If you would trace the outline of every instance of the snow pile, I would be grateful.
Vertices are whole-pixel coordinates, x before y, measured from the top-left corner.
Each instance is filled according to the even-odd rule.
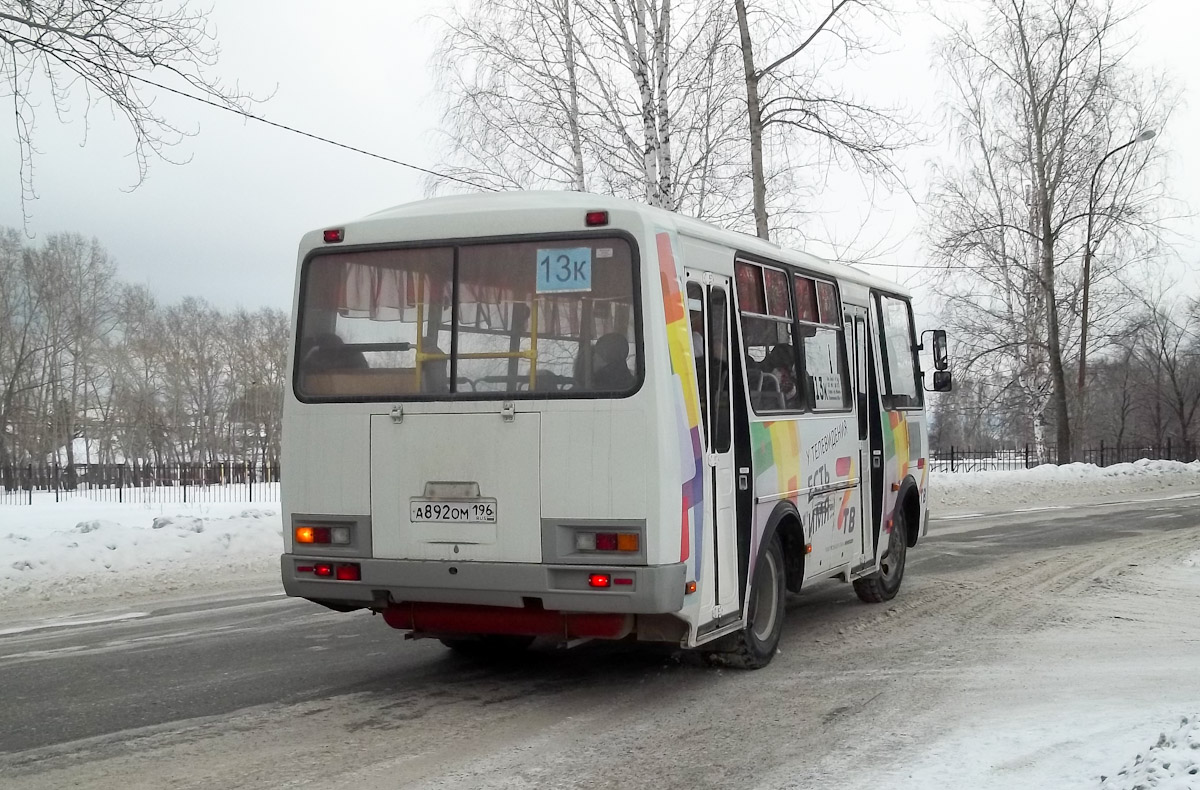
[[[104,595],[122,596],[162,592],[221,583],[229,576],[259,579],[265,574],[278,575],[278,557],[283,548],[282,523],[277,505],[252,505],[248,503],[166,504],[120,504],[74,500],[70,502],[0,507],[0,600],[13,605],[15,596],[38,599]]]
[[[1101,777],[1100,790],[1194,790],[1200,787],[1200,716],[1184,717],[1175,732],[1161,734],[1156,743],[1143,754],[1139,754],[1114,776]]]
[[[930,483],[930,507],[936,513],[945,509],[967,505],[973,508],[1002,507],[1008,505],[1035,505],[1047,502],[1070,502],[1121,494],[1142,493],[1173,488],[1200,488],[1200,461],[1185,463],[1173,461],[1143,459],[1136,462],[1100,467],[1093,464],[1075,463],[1060,466],[1047,464],[1024,470],[999,471],[995,470],[959,473],[932,471]]]

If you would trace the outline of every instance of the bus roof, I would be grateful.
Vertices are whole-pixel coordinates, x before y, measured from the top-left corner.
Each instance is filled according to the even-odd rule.
[[[910,295],[909,289],[898,283],[878,277],[846,264],[833,262],[744,233],[725,229],[697,219],[633,201],[591,193],[561,191],[514,191],[494,193],[473,193],[444,196],[399,205],[370,214],[361,221],[368,222],[408,219],[422,216],[475,215],[504,211],[553,212],[568,208],[575,208],[582,212],[593,210],[612,210],[635,211],[645,216],[650,223],[658,222],[682,234],[730,247],[747,254],[760,256],[807,269],[817,274],[823,274],[902,295]]]

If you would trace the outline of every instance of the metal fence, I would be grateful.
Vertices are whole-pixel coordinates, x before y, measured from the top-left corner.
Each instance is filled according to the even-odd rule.
[[[931,469],[952,472],[967,472],[985,470],[1010,470],[1031,468],[1043,463],[1058,463],[1057,445],[1047,445],[1043,461],[1039,459],[1036,447],[1030,443],[1021,447],[984,449],[953,446],[933,450],[931,454]],[[1077,450],[1075,461],[1103,466],[1136,461],[1144,458],[1188,462],[1198,460],[1197,447],[1195,442],[1180,442],[1167,439],[1162,445],[1117,445],[1100,442],[1098,446]]]
[[[212,463],[145,464],[141,463],[60,465],[56,464],[0,465],[0,504],[32,504],[36,501],[58,502],[77,499],[129,503],[192,502],[271,502],[279,500],[280,464],[234,461]]]

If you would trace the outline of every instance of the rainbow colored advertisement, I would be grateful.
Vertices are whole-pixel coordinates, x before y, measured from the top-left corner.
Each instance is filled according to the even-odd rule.
[[[699,580],[701,571],[703,525],[704,521],[703,466],[700,421],[701,417],[693,352],[683,286],[676,264],[671,232],[660,230],[655,234],[672,375],[672,396],[675,404],[676,434],[679,438],[680,477],[682,481],[681,512],[680,561],[685,562],[695,554],[689,581]]]

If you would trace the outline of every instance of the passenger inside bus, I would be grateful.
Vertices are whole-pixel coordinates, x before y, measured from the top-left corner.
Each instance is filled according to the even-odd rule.
[[[628,366],[629,342],[625,336],[619,333],[610,333],[598,338],[593,349],[593,389],[608,391],[621,391],[631,389],[635,380]]]
[[[796,408],[799,403],[799,394],[796,383],[796,366],[794,350],[790,344],[780,343],[775,345],[767,355],[762,365],[762,369],[775,378],[781,398],[780,408],[791,409]]]
[[[303,364],[308,372],[320,372],[343,369],[365,369],[370,366],[362,352],[347,346],[344,340],[335,333],[324,333],[309,339],[308,349],[302,356]]]

